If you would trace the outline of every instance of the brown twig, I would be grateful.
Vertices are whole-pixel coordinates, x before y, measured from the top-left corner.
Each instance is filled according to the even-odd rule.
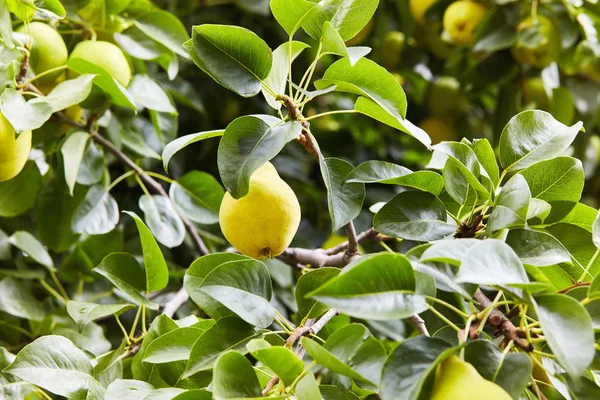
[[[589,287],[591,283],[592,282],[575,282],[575,283],[565,288],[558,291],[557,292],[557,293],[562,294],[566,293],[571,290],[580,287]]]
[[[520,338],[518,329],[501,311],[494,307],[491,312],[487,322],[494,327],[505,336],[505,338],[514,342],[514,344],[523,350],[529,352],[533,351],[533,345],[524,341]],[[479,288],[473,297],[479,310],[483,310],[492,307],[493,303]]]

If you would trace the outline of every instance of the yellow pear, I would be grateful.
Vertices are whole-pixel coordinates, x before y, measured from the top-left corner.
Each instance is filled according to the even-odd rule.
[[[281,179],[273,165],[269,161],[253,173],[250,180],[249,190],[246,196],[236,200],[227,192],[221,204],[219,217],[221,229],[226,238],[240,253],[256,259],[261,259],[274,257],[282,253],[290,244],[299,226],[301,215],[300,205],[295,194],[289,185]]]
[[[33,22],[17,29],[17,32],[28,34],[33,40],[33,45],[31,51],[30,64],[36,74],[40,74],[52,69],[65,65],[68,58],[68,51],[64,41],[59,33],[47,24],[40,22]],[[63,72],[62,69],[41,77],[37,80],[36,84],[44,86],[51,85],[60,77]]]
[[[436,370],[435,379],[431,395],[430,400],[504,400],[511,400],[512,398],[505,390],[495,383],[484,379],[472,365],[462,360],[456,356],[451,356],[440,364]]]
[[[425,24],[425,15],[427,11],[432,5],[439,0],[410,0],[409,4],[412,15],[416,22],[420,24]]]
[[[95,41],[87,40],[79,43],[72,51],[70,58],[80,58],[104,68],[112,77],[125,87],[129,85],[131,78],[131,69],[127,60],[121,49],[113,43],[102,41]],[[70,71],[69,74],[71,78],[78,75]]]
[[[446,10],[443,17],[443,22],[444,28],[454,43],[461,46],[471,46],[475,43],[477,36],[477,31],[482,21],[487,13],[487,7],[477,2],[468,0],[460,0],[451,4]]]
[[[518,25],[517,32],[525,36],[531,36],[530,30],[534,30],[538,32],[542,39],[541,43],[534,47],[528,47],[518,39],[512,50],[512,54],[516,61],[522,64],[527,64],[539,68],[545,68],[560,57],[561,43],[559,32],[551,21],[543,16],[539,15],[535,17],[530,17],[524,20]]]
[[[445,141],[452,141],[457,139],[457,134],[450,123],[443,119],[438,117],[428,117],[421,121],[419,126],[429,135],[432,141],[432,144],[436,144]]]
[[[22,132],[16,139],[14,129],[7,119],[0,112],[0,182],[9,180],[17,176],[24,166],[28,158],[31,148],[32,132],[28,131]]]

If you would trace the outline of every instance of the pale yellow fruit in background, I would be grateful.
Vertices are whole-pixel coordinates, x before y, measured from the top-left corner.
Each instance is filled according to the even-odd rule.
[[[460,117],[464,112],[467,105],[467,101],[461,92],[460,82],[452,77],[442,76],[437,78],[431,83],[427,99],[427,103],[430,113],[435,116],[444,118],[453,119]]]
[[[502,388],[493,382],[484,379],[472,365],[455,356],[451,356],[440,364],[436,371],[434,384],[430,400],[510,400],[513,398]]]
[[[461,46],[471,46],[475,43],[477,36],[477,31],[487,12],[487,7],[474,1],[465,0],[461,0],[453,3],[447,8],[444,14],[443,21],[444,28],[454,43]]]
[[[131,69],[123,52],[119,47],[111,43],[103,41],[83,41],[78,44],[71,53],[70,58],[80,58],[104,68],[112,77],[125,87],[128,86],[131,80]],[[71,78],[78,75],[70,71],[69,74]]]
[[[517,28],[518,34],[532,35],[528,31],[533,30],[543,37],[543,43],[533,48],[527,47],[517,40],[512,49],[512,54],[516,61],[522,64],[527,64],[541,69],[546,67],[559,58],[561,50],[561,41],[559,32],[551,21],[544,16],[538,15],[536,18],[530,17],[522,21]]]
[[[28,131],[22,132],[15,140],[15,130],[6,118],[0,112],[0,182],[9,180],[17,176],[24,166],[28,158],[31,148],[32,132]]]
[[[222,231],[226,238],[240,253],[256,259],[261,259],[274,257],[282,253],[290,244],[299,226],[301,215],[300,205],[295,194],[289,185],[281,179],[273,165],[267,162],[253,173],[247,195],[236,200],[230,194],[226,193],[220,208],[219,220]]]
[[[427,11],[432,5],[439,0],[410,0],[409,4],[411,12],[415,21],[421,24],[425,24],[425,15]]]
[[[432,144],[436,144],[445,141],[453,141],[457,139],[457,134],[453,128],[450,122],[438,117],[427,117],[421,122],[419,126],[429,135],[432,141]]]
[[[68,51],[64,41],[59,33],[49,25],[39,22],[33,22],[26,26],[24,25],[17,29],[17,32],[30,35],[33,40],[33,45],[31,50],[30,65],[36,74],[40,74],[49,70],[55,68],[65,65],[68,59]],[[64,72],[60,70],[44,76],[36,80],[36,84],[41,85],[49,85],[55,82],[59,76]]]

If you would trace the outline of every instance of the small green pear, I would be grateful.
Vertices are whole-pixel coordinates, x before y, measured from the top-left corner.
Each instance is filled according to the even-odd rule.
[[[511,400],[512,398],[505,390],[495,383],[484,379],[472,365],[455,356],[451,356],[442,362],[438,367],[436,371],[434,384],[430,399],[431,400]]]

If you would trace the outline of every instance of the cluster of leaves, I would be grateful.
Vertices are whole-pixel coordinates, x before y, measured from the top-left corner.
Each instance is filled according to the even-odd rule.
[[[71,399],[187,399],[294,398],[298,400],[375,398],[410,399],[429,398],[437,366],[450,355],[461,354],[483,377],[500,385],[513,399],[583,399],[600,397],[596,330],[600,328],[600,222],[595,209],[580,202],[585,182],[583,162],[568,155],[583,128],[540,110],[526,110],[507,120],[497,141],[481,139],[442,142],[433,146],[428,134],[407,119],[407,95],[393,74],[369,58],[370,47],[347,45],[387,4],[376,0],[272,0],[266,5],[288,39],[274,50],[254,32],[236,25],[208,23],[192,27],[191,39],[180,19],[146,0],[108,1],[9,0],[0,4],[0,109],[18,133],[33,129],[36,146],[20,175],[0,184],[0,394],[8,399],[65,397]],[[310,182],[297,191],[307,215],[295,243],[319,246],[310,240],[347,227],[349,242],[329,250],[289,249],[278,259],[259,261],[229,251],[218,230],[218,209],[225,190],[238,199],[248,192],[251,173],[271,159],[286,174]],[[71,49],[77,42],[99,38],[115,42],[129,57],[136,74],[127,89],[100,66],[72,57],[64,68],[79,75],[56,85],[46,96],[39,93],[35,72],[28,68],[28,50],[12,27],[36,19],[55,25]],[[419,164],[426,149],[433,150],[430,161],[418,172],[365,153],[344,154],[337,143],[326,158],[319,123],[335,114],[361,114],[341,116],[373,130],[394,131],[393,142],[421,149],[411,164]],[[223,87],[206,87],[225,99],[226,89],[244,98],[260,99],[259,113],[237,117],[225,127],[213,125],[192,82],[206,75]],[[85,124],[69,118],[65,109],[82,103],[94,89],[102,91],[109,101],[106,107],[84,111]],[[361,234],[368,255],[349,254],[334,269],[328,261],[357,245],[353,220],[378,232]],[[320,236],[313,233],[308,206],[314,197],[329,211]],[[180,135],[179,120],[196,120],[199,115],[209,122],[202,132]],[[199,162],[196,150],[210,147],[210,138],[219,138],[215,163]],[[291,70],[310,50],[312,58],[299,80]],[[187,152],[204,171],[190,170],[180,161]],[[502,48],[478,48],[493,60],[502,55]],[[570,5],[568,9],[586,16],[591,6]],[[479,76],[486,63],[474,61],[473,77]],[[170,166],[176,181],[157,172]],[[317,113],[324,99],[330,99],[327,112]],[[251,2],[250,11],[262,10],[260,2]],[[422,87],[417,76],[408,89]],[[513,1],[492,11],[518,6]],[[210,173],[217,167],[222,184]]]

